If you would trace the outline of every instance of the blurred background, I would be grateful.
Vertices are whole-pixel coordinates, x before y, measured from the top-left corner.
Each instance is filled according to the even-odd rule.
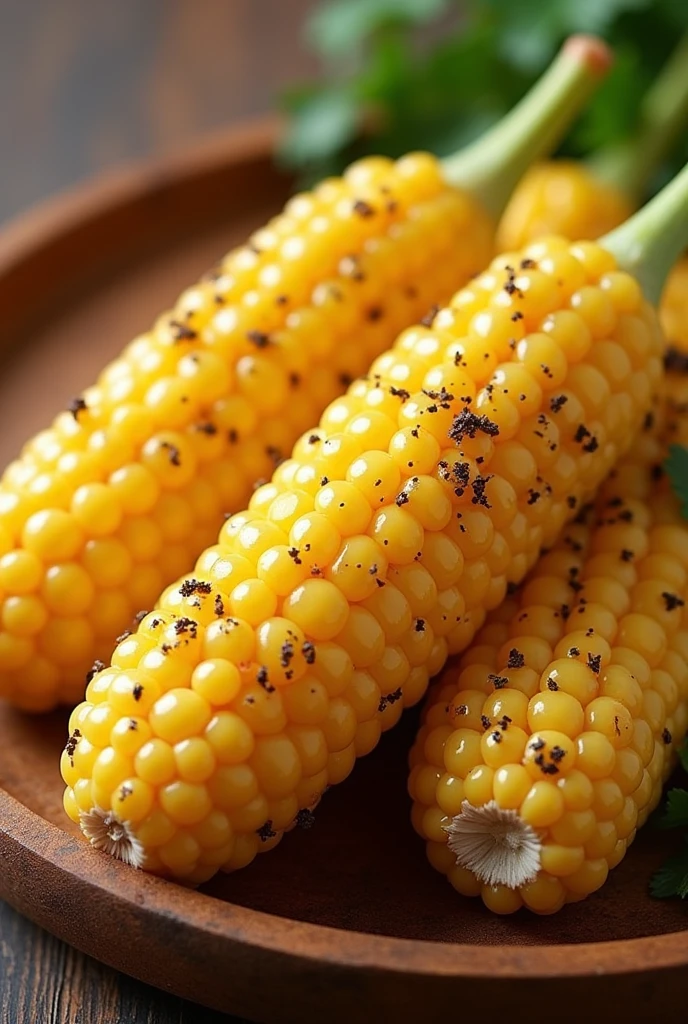
[[[5,221],[41,198],[127,160],[192,146],[201,134],[279,107],[292,116],[281,152],[281,159],[297,167],[305,180],[327,173],[366,148],[397,154],[409,148],[428,147],[444,153],[468,140],[507,110],[541,71],[566,35],[574,31],[600,32],[617,48],[616,69],[564,147],[578,156],[633,133],[641,95],[688,24],[687,0],[115,0],[0,0],[0,137],[4,141],[0,178],[0,221]]]

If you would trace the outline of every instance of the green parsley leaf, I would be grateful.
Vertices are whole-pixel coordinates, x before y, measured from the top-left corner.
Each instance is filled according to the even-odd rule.
[[[674,788],[668,791],[663,815],[659,822],[660,827],[667,829],[681,827],[688,827],[688,790],[678,788]]]
[[[675,495],[681,504],[681,511],[684,518],[688,518],[688,448],[675,444],[670,446],[668,456],[663,466],[669,478]]]
[[[653,877],[650,884],[650,893],[657,898],[667,898],[678,896],[682,899],[688,897],[688,845],[681,852],[670,858],[666,862],[656,873]]]
[[[343,88],[334,88],[309,95],[295,101],[296,117],[292,120],[291,129],[282,141],[278,154],[284,164],[300,166],[324,159],[334,152],[347,146],[357,136],[360,126],[358,103],[350,92]]]
[[[548,0],[393,0],[319,0],[304,26],[307,43],[320,57],[323,72],[299,104],[287,99],[290,121],[282,152],[292,165],[306,170],[310,180],[339,171],[352,159],[373,152],[395,157],[414,149],[428,148],[443,156],[465,144],[510,109],[541,74],[566,36],[577,31],[602,33],[618,55],[613,70],[561,148],[562,154],[576,159],[631,136],[636,127],[639,100],[675,46],[681,32],[688,30],[688,4],[683,0]],[[688,159],[688,134],[677,143],[675,155],[656,174],[651,186],[658,187]]]
[[[306,38],[318,52],[327,57],[342,57],[365,45],[373,34],[391,27],[419,24],[429,21],[443,13],[448,8],[448,0],[329,0],[317,7],[307,24]]]

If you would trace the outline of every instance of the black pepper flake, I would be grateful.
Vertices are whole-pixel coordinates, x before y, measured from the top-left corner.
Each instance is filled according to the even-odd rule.
[[[160,443],[160,447],[167,451],[170,464],[177,466],[181,466],[181,461],[179,449],[176,446],[169,442],[164,441]]]
[[[256,833],[263,843],[278,835],[272,826],[272,820],[267,820],[260,828],[256,829]]]
[[[232,429],[228,430],[228,439],[231,444],[237,443],[239,435],[237,430],[232,428]]]
[[[115,642],[118,643],[122,642],[132,635],[132,630],[125,630],[123,633],[116,637]]]
[[[395,502],[398,507],[400,507],[409,502],[409,494],[405,491],[403,491],[396,497]]]
[[[542,758],[541,763],[538,763],[542,773],[546,775],[553,775],[559,773],[559,769],[556,764],[551,762],[549,763],[544,762],[544,758]],[[536,757],[536,763],[538,760]]]
[[[288,548],[288,555],[293,559],[294,563],[298,565],[302,564],[302,561],[300,557],[300,550],[295,547]]]
[[[497,730],[493,731],[490,738],[494,741],[493,742],[498,744],[502,742],[503,736],[501,732]]]
[[[302,646],[302,654],[307,664],[312,665],[316,659],[316,650],[314,644],[310,641],[305,641]]]
[[[487,716],[483,714],[481,717],[481,723],[485,731],[490,728],[492,724],[491,719]]]
[[[516,322],[523,319],[524,318],[524,314],[523,313],[519,311],[515,311],[515,312],[511,314],[511,320],[515,322]]]
[[[557,683],[551,675],[547,680],[547,686],[549,690],[554,691],[558,691],[559,687]]]
[[[622,561],[627,562],[631,562],[634,556],[634,552],[629,549],[622,549],[620,553],[620,557]]]
[[[174,630],[176,635],[180,636],[188,632],[192,639],[196,639],[197,635],[198,623],[194,620],[183,615],[174,622]]]
[[[679,607],[683,607],[685,605],[685,601],[677,595],[667,592],[662,592],[662,597],[665,603],[666,610],[669,612],[674,610]]]
[[[558,413],[562,408],[564,404],[568,401],[568,397],[564,394],[554,397],[550,401],[550,408],[553,413]]]
[[[523,258],[520,263],[520,267],[525,270],[526,269],[535,269],[537,266],[536,262],[531,258]]]
[[[390,386],[389,391],[392,396],[400,398],[402,402],[406,401],[410,398],[410,394],[408,390],[402,388],[398,388],[394,386]]]
[[[327,476],[323,476],[320,481],[320,485],[323,486],[327,485],[329,483],[329,479]]]
[[[194,424],[194,428],[197,432],[206,434],[208,436],[213,436],[217,434],[218,430],[215,424],[211,422],[203,422],[203,423]]]
[[[497,675],[493,673],[489,673],[487,677],[487,682],[491,683],[495,689],[501,689],[507,686],[509,681],[508,677],[502,676]]]
[[[341,372],[338,376],[338,380],[342,387],[347,388],[353,383],[353,377],[349,374],[345,372]]]
[[[528,746],[530,750],[539,751],[543,749],[546,745],[545,740],[539,737],[529,742]]]
[[[64,749],[69,758],[71,767],[74,768],[74,755],[77,745],[82,734],[77,727],[70,735]]]
[[[295,652],[293,643],[287,640],[282,644],[280,654],[280,665],[284,668],[288,668]]]
[[[531,488],[528,491],[528,499],[527,504],[532,505],[536,503],[540,498],[542,494],[538,491]]]
[[[195,594],[200,594],[207,595],[211,593],[212,587],[210,583],[191,578],[183,581],[179,588],[180,595],[184,597],[189,597]]]
[[[247,339],[259,349],[267,347],[270,343],[270,339],[267,333],[255,329],[246,332]]]
[[[577,646],[573,646],[569,648],[568,655],[570,657],[580,657],[580,650]]]
[[[511,717],[507,715],[503,715],[501,719],[497,723],[498,727],[503,731],[507,731],[508,728],[512,721]]]
[[[135,701],[138,702],[143,694],[144,688],[142,684],[136,683],[132,690],[132,695]]]
[[[488,500],[485,492],[487,484],[492,477],[477,476],[473,481],[471,485],[473,492],[472,504],[476,505],[480,505],[488,509],[492,507]]]
[[[195,340],[198,336],[198,332],[191,328],[189,325],[177,320],[170,320],[169,325],[173,338],[175,342]]]
[[[86,674],[86,684],[90,683],[96,674],[101,671],[105,668],[105,664],[99,660],[95,660],[92,666]]]
[[[510,651],[508,656],[507,667],[511,669],[517,669],[525,666],[525,656],[514,647]]]
[[[665,727],[662,733],[662,739],[665,744],[668,745],[672,743],[672,735],[668,728]]]
[[[433,305],[427,313],[420,319],[420,324],[428,328],[432,328],[433,324],[438,312],[440,307],[437,305]]]
[[[567,504],[570,509],[574,509],[577,503],[577,498],[573,495],[568,495],[566,499]]]
[[[415,623],[415,632],[425,632],[425,619],[418,618]]]
[[[378,707],[378,712],[382,714],[388,705],[392,705],[402,698],[402,690],[400,686],[394,691],[383,696],[381,696]]]
[[[550,758],[556,763],[561,762],[566,755],[566,751],[558,745],[552,747],[550,754]]]
[[[373,207],[369,203],[362,199],[358,199],[353,204],[352,208],[355,213],[364,218],[368,218],[374,215],[375,211]]]
[[[315,824],[315,816],[311,810],[304,807],[303,809],[299,810],[294,821],[298,827],[308,830]]]
[[[223,601],[221,596],[219,593],[215,595],[214,608],[215,613],[218,617],[222,617],[225,611]]]
[[[75,421],[78,421],[80,413],[87,411],[88,407],[86,402],[82,397],[78,397],[69,402],[67,409],[72,415]]]
[[[453,709],[454,716],[463,716],[468,714],[469,712],[468,706],[466,704],[462,704],[457,706]]]
[[[133,793],[133,787],[129,784],[124,783],[120,788],[119,792],[119,796],[120,802],[124,800]]]
[[[588,666],[594,674],[599,674],[601,667],[601,654],[594,655],[589,651],[587,657],[587,662]]]
[[[268,670],[266,666],[261,666],[256,675],[256,679],[259,685],[268,693],[274,692],[275,688],[269,681],[268,674]]]
[[[454,419],[448,434],[449,438],[458,445],[467,437],[474,439],[479,431],[491,437],[497,436],[500,428],[484,414],[479,415],[464,407]]]

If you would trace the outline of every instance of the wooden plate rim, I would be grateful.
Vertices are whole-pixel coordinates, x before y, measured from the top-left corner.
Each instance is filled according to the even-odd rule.
[[[129,162],[114,170],[95,177],[40,202],[0,226],[0,279],[19,265],[31,259],[32,255],[93,221],[97,222],[105,216],[144,197],[174,188],[175,184],[206,176],[213,171],[226,167],[229,153],[234,165],[267,156],[273,148],[281,123],[279,117],[268,115],[194,140],[188,149],[159,157]]]
[[[584,976],[590,974],[621,975],[643,963],[646,969],[669,969],[688,965],[688,947],[681,948],[681,936],[688,936],[688,931],[626,940],[543,946],[481,946],[423,941],[376,935],[302,922],[218,901],[213,897],[134,870],[95,851],[36,814],[0,788],[0,860],[28,851],[51,868],[51,872],[71,887],[76,881],[127,905],[138,917],[162,914],[175,920],[176,925],[207,934],[293,959],[327,961],[352,969],[364,967],[395,973],[462,978],[536,978]],[[206,912],[211,901],[231,912],[230,925],[223,927],[223,916],[209,921]],[[78,946],[78,936],[66,934],[62,937]],[[3,897],[12,902],[12,892],[2,892]],[[486,955],[487,950],[499,950],[499,956]]]

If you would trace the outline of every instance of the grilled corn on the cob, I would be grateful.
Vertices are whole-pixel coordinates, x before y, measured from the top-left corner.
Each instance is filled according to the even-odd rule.
[[[0,488],[0,694],[26,710],[42,710],[79,699],[89,664],[110,657],[115,639],[215,538],[224,513],[244,507],[257,480],[267,478],[297,438],[394,337],[485,265],[493,248],[492,217],[533,154],[553,145],[609,62],[601,42],[574,39],[531,95],[493,134],[444,164],[428,154],[411,154],[396,162],[376,157],[355,163],[341,179],[332,179],[289,201],[283,213],[253,235],[247,245],[229,254],[212,274],[187,291],[149,332],[138,337],[50,427],[36,436],[6,470]]]
[[[524,905],[537,913],[550,913],[599,889],[657,803],[688,723],[688,528],[661,472],[665,450],[649,420],[647,433],[605,484],[595,505],[540,562],[521,591],[490,616],[457,670],[449,669],[430,697],[411,757],[410,787],[415,828],[426,841],[429,860],[462,895],[479,896],[492,911],[509,914]],[[687,380],[673,376],[665,399],[663,439],[688,441]]]

